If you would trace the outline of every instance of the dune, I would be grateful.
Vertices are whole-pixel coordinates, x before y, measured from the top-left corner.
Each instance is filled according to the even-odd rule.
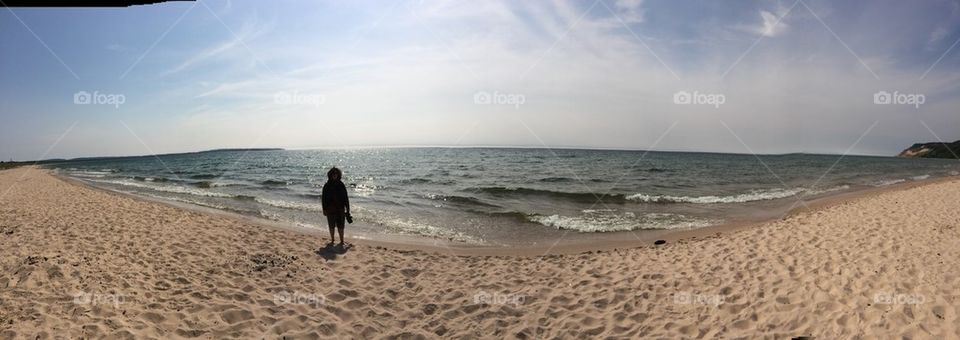
[[[663,245],[636,244],[632,247],[571,254],[464,256],[445,248],[400,249],[355,239],[350,249],[325,249],[322,235],[264,226],[241,219],[199,212],[94,189],[57,178],[45,170],[29,167],[0,171],[0,339],[97,338],[384,338],[787,338],[809,336],[820,339],[863,338],[960,338],[960,208],[960,181],[950,180],[851,198],[772,221],[718,234],[672,240]]]

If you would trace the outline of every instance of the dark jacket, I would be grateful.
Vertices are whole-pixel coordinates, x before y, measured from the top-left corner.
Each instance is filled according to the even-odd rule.
[[[329,180],[323,185],[321,199],[322,203],[322,207],[325,214],[330,215],[344,214],[345,211],[349,211],[349,202],[346,188],[343,182],[339,180]]]

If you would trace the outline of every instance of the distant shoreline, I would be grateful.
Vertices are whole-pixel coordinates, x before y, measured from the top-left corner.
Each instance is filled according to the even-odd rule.
[[[735,152],[707,151],[679,150],[653,150],[625,148],[584,147],[566,146],[555,147],[533,146],[496,146],[474,145],[469,146],[445,145],[387,145],[385,146],[359,146],[337,147],[271,148],[227,148],[196,151],[119,156],[90,156],[70,158],[61,158],[26,161],[12,161],[24,165],[93,160],[102,160],[170,156],[218,152],[246,152],[279,151],[324,150],[339,151],[384,149],[480,149],[503,150],[542,150],[565,151],[596,151],[662,153],[724,155],[782,156],[801,155],[851,157],[904,158],[914,158],[912,157],[902,157],[895,154],[869,154],[802,152],[765,153]]]

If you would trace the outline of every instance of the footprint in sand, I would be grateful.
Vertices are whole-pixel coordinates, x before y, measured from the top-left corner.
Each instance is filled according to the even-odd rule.
[[[162,323],[166,318],[162,315],[157,313],[151,312],[144,312],[139,315],[140,318],[151,323],[156,324]]]
[[[253,313],[247,310],[239,309],[232,309],[221,313],[220,315],[223,320],[229,324],[235,324],[244,321],[253,319],[254,317]]]

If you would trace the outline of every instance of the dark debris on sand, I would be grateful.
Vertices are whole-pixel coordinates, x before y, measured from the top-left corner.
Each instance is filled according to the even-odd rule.
[[[271,268],[280,268],[285,267],[298,259],[297,256],[278,254],[257,254],[250,256],[250,260],[253,264],[252,271],[262,271]]]
[[[15,231],[16,233],[17,228],[16,226],[6,225],[0,225],[0,235],[12,235]]]

